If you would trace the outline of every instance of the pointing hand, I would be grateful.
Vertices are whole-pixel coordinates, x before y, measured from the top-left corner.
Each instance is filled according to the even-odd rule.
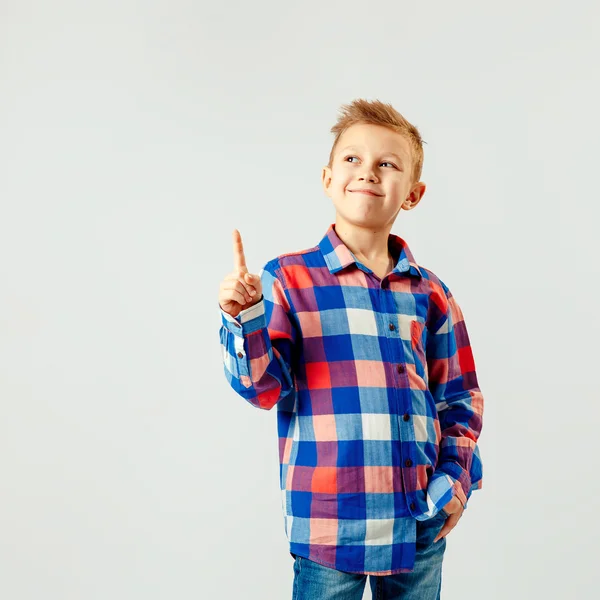
[[[236,228],[232,233],[233,243],[234,270],[225,277],[220,284],[219,293],[219,304],[223,310],[233,317],[235,317],[242,311],[258,303],[262,298],[262,284],[259,275],[249,273],[246,264],[242,240],[239,232]]]

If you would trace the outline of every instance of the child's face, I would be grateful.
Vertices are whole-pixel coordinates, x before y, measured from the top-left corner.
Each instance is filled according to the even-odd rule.
[[[412,181],[413,162],[409,145],[404,136],[379,125],[365,124],[355,124],[347,129],[339,138],[332,162],[332,167],[323,167],[322,181],[325,192],[332,199],[337,215],[347,222],[355,225],[369,228],[391,226],[401,209],[409,210],[416,206],[425,192],[425,183]],[[375,196],[361,193],[355,191],[362,188],[371,190],[381,195]]]

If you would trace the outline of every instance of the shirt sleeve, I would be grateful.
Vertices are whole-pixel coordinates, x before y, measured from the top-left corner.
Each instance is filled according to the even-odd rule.
[[[430,390],[436,403],[441,433],[438,462],[428,486],[428,502],[440,509],[456,494],[465,509],[472,491],[482,488],[482,465],[477,442],[482,428],[483,408],[483,397],[478,384],[473,355],[462,311],[448,287],[442,283],[434,299],[438,305],[440,316],[433,332],[428,333],[426,345],[426,353]]]
[[[234,318],[219,307],[221,315],[220,340],[225,375],[232,388],[252,405],[258,408],[269,410],[278,402],[294,390],[294,380],[292,370],[294,352],[298,337],[296,327],[291,318],[291,309],[283,285],[276,275],[272,260],[260,272],[263,294],[262,299],[255,305],[243,310]]]

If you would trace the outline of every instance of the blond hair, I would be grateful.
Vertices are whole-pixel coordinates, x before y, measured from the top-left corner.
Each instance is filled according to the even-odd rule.
[[[412,155],[413,169],[413,182],[419,181],[421,176],[424,155],[423,150],[423,141],[417,127],[412,124],[390,105],[377,100],[369,101],[362,99],[356,99],[349,104],[343,105],[340,109],[340,115],[335,125],[330,130],[335,136],[329,158],[328,167],[331,168],[336,147],[343,132],[351,126],[359,123],[381,125],[402,135],[408,140]]]

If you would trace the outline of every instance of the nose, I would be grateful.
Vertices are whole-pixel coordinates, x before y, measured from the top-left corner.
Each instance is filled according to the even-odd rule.
[[[365,180],[370,182],[374,182],[378,179],[377,178],[372,167],[370,165],[366,164],[363,168],[362,176],[358,178],[360,179],[358,180]]]

